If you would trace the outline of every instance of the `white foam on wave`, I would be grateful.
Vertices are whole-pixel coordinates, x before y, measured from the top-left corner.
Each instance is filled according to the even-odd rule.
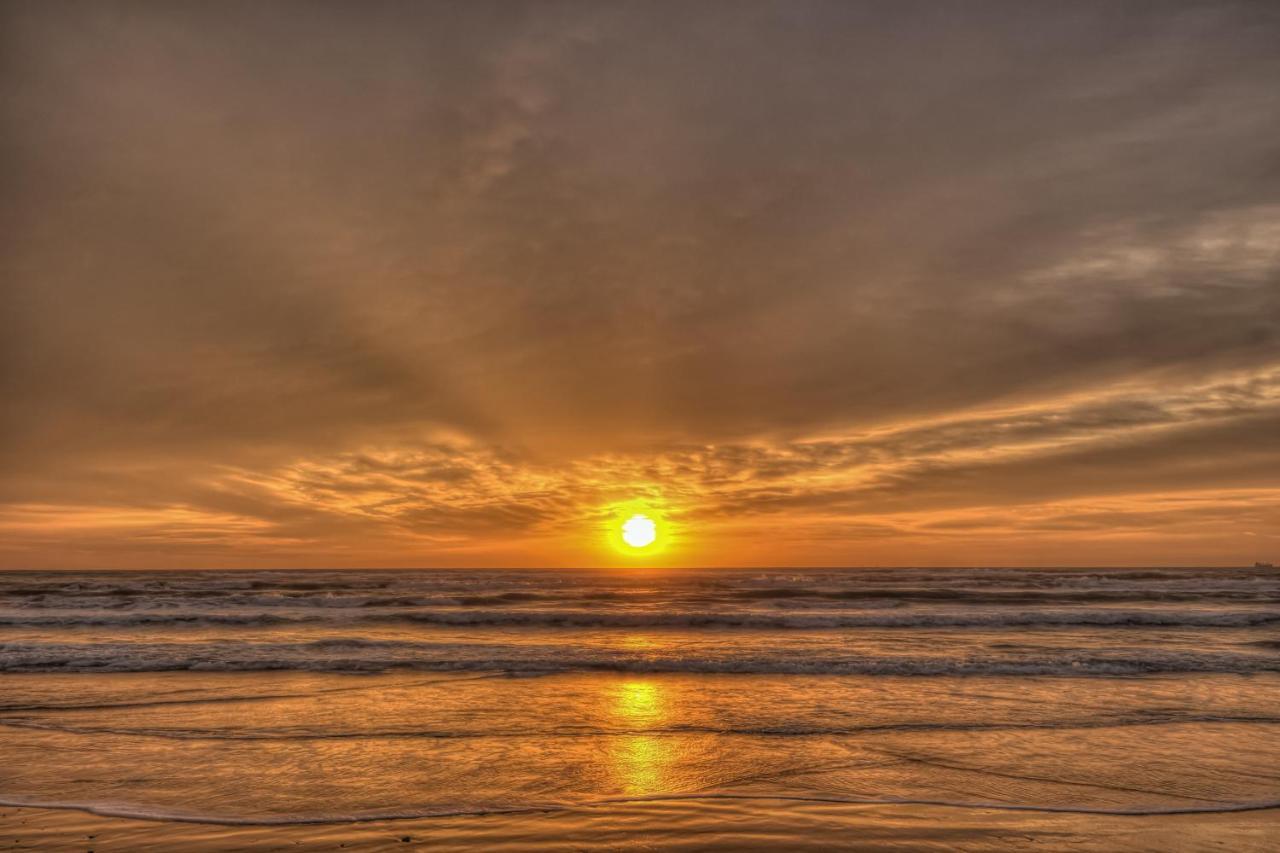
[[[731,643],[694,652],[678,647],[660,652],[600,646],[569,649],[556,645],[440,643],[353,639],[295,643],[215,642],[155,643],[69,643],[13,642],[0,644],[0,671],[22,672],[258,671],[277,670],[349,672],[379,672],[396,669],[443,672],[557,673],[579,671],[882,675],[1136,675],[1167,672],[1280,672],[1280,657],[1252,652],[1135,650],[1064,650],[1017,655],[989,652],[960,655],[878,655],[832,646],[791,650],[742,649]]]
[[[354,623],[402,621],[449,626],[531,626],[595,628],[737,628],[770,629],[909,628],[988,628],[1054,626],[1245,627],[1280,622],[1280,611],[1269,609],[1194,609],[1070,608],[1011,610],[942,608],[886,611],[881,609],[836,612],[770,611],[739,609],[673,611],[667,610],[528,609],[428,609],[392,610],[328,608],[320,611],[309,608],[296,610],[203,612],[186,610],[159,610],[116,612],[94,610],[49,612],[9,611],[0,613],[0,625],[14,627],[123,627],[153,625],[228,625],[265,626],[298,623]]]

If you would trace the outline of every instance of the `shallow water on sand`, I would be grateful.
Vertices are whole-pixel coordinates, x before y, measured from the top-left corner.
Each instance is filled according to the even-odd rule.
[[[373,822],[276,826],[244,825],[231,826],[100,817],[76,811],[0,808],[0,849],[71,853],[125,851],[129,853],[215,853],[285,851],[475,851],[510,853],[577,851],[827,851],[831,850],[1002,853],[1027,850],[1072,851],[1079,853],[1154,853],[1220,851],[1269,853],[1275,850],[1277,823],[1274,811],[1146,816],[1085,815],[1057,812],[1025,812],[912,805],[858,805],[757,799],[638,801],[562,810]]]
[[[0,798],[10,805],[81,806],[107,814],[239,823],[295,823],[548,809],[659,798],[793,798],[814,802],[905,803],[1109,814],[1212,812],[1275,806],[1280,802],[1280,679],[1273,675],[1116,679],[973,677],[963,679],[838,676],[564,674],[532,678],[478,675],[148,674],[5,676],[0,749],[5,766]]]
[[[4,806],[60,810],[61,819],[25,809],[0,816],[0,840],[40,839],[35,849],[56,849],[72,833],[105,827],[131,840],[118,850],[168,849],[164,838],[187,837],[191,849],[256,849],[265,832],[322,849],[391,843],[396,827],[435,844],[515,849],[601,846],[601,837],[674,849],[792,849],[822,843],[886,849],[1017,849],[1027,836],[1055,849],[1196,849],[1280,849],[1280,680],[1274,578],[1265,574],[969,573],[950,586],[948,598],[854,573],[720,575],[663,588],[652,579],[597,578],[567,586],[564,573],[534,576],[390,579],[396,596],[448,597],[507,595],[507,605],[413,601],[387,617],[383,601],[366,607],[368,578],[271,573],[225,579],[166,576],[8,578],[0,626],[0,797]],[[586,594],[608,604],[568,606]]]

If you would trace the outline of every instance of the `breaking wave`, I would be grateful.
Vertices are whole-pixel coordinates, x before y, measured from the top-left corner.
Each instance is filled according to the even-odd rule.
[[[353,639],[292,643],[211,642],[207,643],[69,643],[11,642],[0,644],[0,672],[41,672],[256,671],[281,670],[359,672],[410,670],[437,672],[498,672],[515,675],[550,674],[580,671],[608,671],[642,673],[719,673],[941,676],[946,675],[1015,675],[1064,676],[1207,672],[1242,673],[1280,671],[1280,657],[1247,653],[1178,651],[1168,652],[1065,651],[1053,654],[869,655],[834,650],[760,653],[740,652],[731,645],[718,653],[684,653],[679,648],[655,653],[596,646],[577,649],[560,646],[426,643]]]
[[[698,610],[692,611],[554,609],[394,609],[314,610],[301,608],[289,610],[247,611],[138,610],[121,612],[85,611],[11,611],[0,614],[0,626],[39,627],[182,625],[229,625],[264,626],[309,623],[353,624],[401,621],[448,626],[564,626],[594,628],[742,628],[765,629],[908,628],[986,628],[1056,626],[1103,626],[1246,627],[1280,622],[1280,610],[1193,610],[1097,608],[1093,609],[983,610],[969,609],[825,611]]]

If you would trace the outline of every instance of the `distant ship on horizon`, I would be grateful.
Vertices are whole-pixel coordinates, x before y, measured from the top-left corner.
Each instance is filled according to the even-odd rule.
[[[1253,568],[1271,569],[1275,569],[1275,564],[1268,562],[1255,562]]]

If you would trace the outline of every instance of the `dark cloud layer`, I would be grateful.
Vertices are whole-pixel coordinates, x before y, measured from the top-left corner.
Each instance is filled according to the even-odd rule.
[[[645,3],[13,2],[0,2],[1,300],[0,565],[592,563],[602,556],[581,543],[611,503],[637,494],[665,504],[688,528],[675,562],[1164,561],[1231,561],[1277,546],[1280,307],[1280,11],[1272,2],[761,2]],[[1200,538],[1170,551],[1168,519]]]

